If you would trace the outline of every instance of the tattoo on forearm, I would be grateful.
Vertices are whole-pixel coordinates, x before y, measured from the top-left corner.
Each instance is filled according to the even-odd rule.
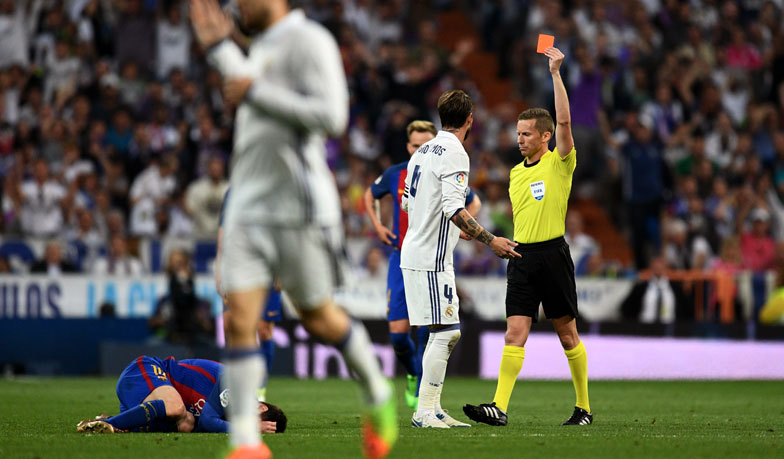
[[[493,240],[495,236],[483,228],[473,217],[465,218],[464,214],[468,213],[462,211],[454,216],[454,222],[460,229],[473,238],[485,244],[489,244]]]

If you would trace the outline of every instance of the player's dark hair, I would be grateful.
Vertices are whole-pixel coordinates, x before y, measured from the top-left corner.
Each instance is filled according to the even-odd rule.
[[[530,108],[523,111],[518,117],[518,121],[535,119],[536,121],[534,127],[541,133],[548,132],[552,135],[554,132],[554,122],[548,110],[541,108]]]
[[[460,128],[465,123],[472,111],[473,107],[472,101],[469,95],[465,92],[461,90],[452,90],[444,93],[439,97],[437,108],[442,126],[442,128]]]
[[[261,420],[264,421],[276,422],[276,433],[281,433],[285,432],[287,425],[287,418],[284,412],[277,406],[266,402],[261,402],[269,408],[261,414]]]

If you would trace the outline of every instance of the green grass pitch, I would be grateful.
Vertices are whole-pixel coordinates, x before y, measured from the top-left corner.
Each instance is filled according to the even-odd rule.
[[[680,457],[697,458],[784,457],[784,386],[781,381],[759,382],[592,382],[590,388],[595,425],[579,427],[559,426],[572,412],[573,392],[570,382],[538,382],[518,381],[510,408],[510,425],[503,428],[482,425],[446,431],[420,430],[409,427],[410,410],[400,409],[401,437],[391,457],[495,458],[528,457],[559,458],[576,457],[661,458]],[[85,435],[74,432],[78,421],[102,412],[117,413],[113,379],[46,379],[22,378],[14,380],[0,380],[0,458],[219,458],[226,452],[226,435],[216,434],[141,434]],[[359,435],[358,392],[351,381],[271,379],[268,391],[270,401],[280,405],[290,418],[287,433],[265,437],[276,458],[359,458]],[[472,379],[447,378],[442,405],[463,421],[462,404],[486,402],[494,393],[495,382]],[[397,380],[396,387],[402,390],[403,380]],[[402,392],[397,393],[402,405]]]

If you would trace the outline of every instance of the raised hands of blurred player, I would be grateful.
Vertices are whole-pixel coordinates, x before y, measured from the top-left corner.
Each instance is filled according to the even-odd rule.
[[[461,229],[459,237],[464,240],[468,240],[468,241],[472,240],[472,237],[463,231]]]
[[[563,61],[565,56],[558,48],[550,47],[545,49],[544,53],[549,59],[549,68],[551,75],[558,72]]]
[[[223,91],[224,101],[230,105],[237,106],[245,97],[253,82],[253,80],[249,78],[225,78],[223,86]]]
[[[496,236],[488,245],[493,251],[496,255],[502,258],[521,258],[521,255],[514,250],[514,249],[518,244],[510,240],[503,237]]]
[[[390,229],[383,225],[375,225],[375,230],[380,240],[385,244],[391,246],[395,244],[397,237]]]
[[[230,36],[233,29],[233,22],[231,18],[221,10],[220,6],[216,0],[190,0],[190,16],[193,29],[196,37],[201,46],[205,49],[220,42]]]
[[[261,433],[266,434],[272,434],[276,433],[276,421],[261,421],[259,426],[260,428]]]

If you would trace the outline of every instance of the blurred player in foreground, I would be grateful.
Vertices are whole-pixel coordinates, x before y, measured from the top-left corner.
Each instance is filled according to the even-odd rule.
[[[502,237],[495,237],[479,225],[465,208],[470,164],[463,143],[469,134],[473,120],[471,99],[464,91],[452,90],[441,95],[438,102],[438,113],[443,127],[436,137],[422,145],[413,155],[408,163],[403,196],[401,205],[408,214],[408,228],[401,250],[401,265],[405,288],[405,294],[411,326],[429,326],[430,334],[423,358],[423,373],[418,407],[412,418],[412,426],[426,428],[471,427],[448,415],[441,407],[440,401],[448,359],[460,336],[459,309],[453,265],[453,253],[461,230],[469,237],[489,245],[499,257],[520,256],[513,251],[514,243]],[[452,222],[458,227],[458,231],[453,231]]]
[[[495,396],[492,403],[477,406],[466,404],[463,409],[466,415],[475,421],[497,426],[506,426],[508,404],[525,355],[524,346],[527,340],[532,322],[537,321],[540,302],[547,318],[551,319],[567,357],[576,394],[576,405],[572,415],[563,425],[584,425],[593,423],[593,415],[589,407],[586,350],[578,335],[575,320],[578,315],[574,268],[568,245],[564,240],[566,211],[576,163],[576,154],[571,129],[570,107],[565,87],[559,72],[564,56],[558,48],[548,47],[543,52],[549,59],[549,68],[553,79],[557,129],[548,110],[537,108],[527,109],[519,115],[517,124],[518,146],[525,160],[511,170],[509,192],[513,208],[514,236],[521,258],[511,260],[508,266],[506,304],[507,328]],[[555,132],[556,146],[554,151],[548,151],[548,144]]]
[[[302,10],[290,10],[287,0],[236,0],[242,29],[252,35],[247,55],[229,38],[234,25],[214,0],[191,0],[190,11],[195,36],[207,54],[208,62],[224,76],[224,100],[230,105],[237,105],[231,176],[231,197],[226,206],[220,271],[229,302],[226,366],[226,383],[235,401],[230,407],[232,458],[267,458],[273,456],[259,436],[256,393],[266,370],[256,342],[257,321],[274,277],[292,300],[308,333],[338,347],[349,368],[358,376],[366,404],[363,432],[363,453],[369,457],[385,457],[399,435],[393,389],[383,375],[364,326],[352,320],[333,300],[333,288],[343,283],[345,251],[338,192],[326,161],[325,136],[343,134],[348,118],[348,90],[339,50],[334,38],[323,26],[306,18]]]
[[[401,209],[400,204],[404,189],[408,160],[390,167],[367,189],[364,195],[364,203],[379,238],[383,243],[395,247],[390,256],[387,282],[388,318],[391,342],[398,360],[406,370],[408,381],[405,393],[405,399],[408,406],[416,410],[422,373],[422,358],[426,343],[429,337],[429,329],[423,326],[417,327],[417,346],[415,347],[410,335],[410,327],[402,274],[400,267],[400,251],[408,226],[408,214]],[[410,156],[422,145],[436,137],[437,130],[431,121],[416,120],[407,125],[407,150]],[[388,195],[393,196],[393,222],[391,230],[382,224],[379,217],[379,200]],[[467,210],[474,216],[479,210],[482,203],[470,187],[465,202]]]
[[[104,415],[80,422],[76,431],[92,433],[135,432],[228,432],[229,426],[223,409],[231,404],[229,391],[221,388],[220,381],[223,371],[223,365],[214,361],[199,359],[187,359],[178,361],[171,357],[164,359],[147,356],[140,356],[129,364],[118,379],[116,393],[120,403],[120,414],[111,417]],[[260,427],[264,433],[284,432],[286,428],[287,418],[280,408],[260,401],[257,405],[257,418],[260,414]]]
[[[262,309],[257,331],[260,348],[266,367],[266,374],[258,393],[260,400],[266,399],[266,386],[275,352],[275,344],[273,339],[274,325],[282,321],[282,294],[279,286],[273,282],[269,289],[268,297],[265,305]],[[226,203],[230,195],[230,187],[225,193],[219,216],[219,225],[217,239],[217,246],[215,262],[216,289],[223,299],[224,309],[223,317],[224,331],[228,334],[226,330],[228,325],[228,299],[221,281],[220,265],[224,214]]]

